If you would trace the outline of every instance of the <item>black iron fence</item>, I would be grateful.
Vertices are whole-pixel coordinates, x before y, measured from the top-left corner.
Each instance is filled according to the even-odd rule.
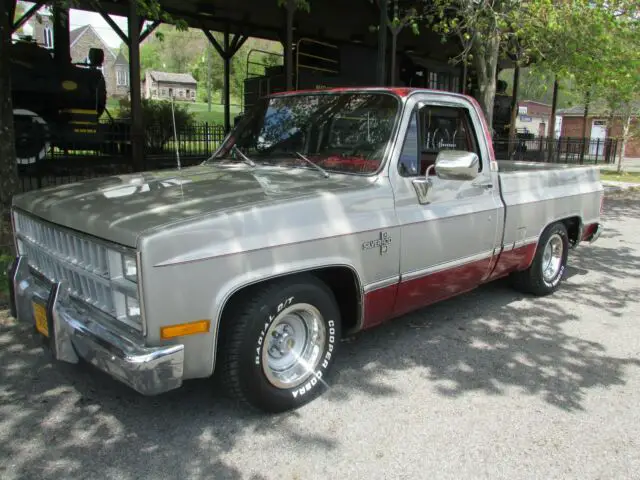
[[[521,136],[511,140],[507,138],[494,138],[494,148],[498,159],[506,159],[539,162],[577,164],[611,164],[615,163],[619,148],[618,139],[612,138],[603,139],[595,138],[585,138],[563,137],[556,138],[546,137]]]
[[[134,171],[131,158],[130,125],[123,122],[105,121],[100,123],[96,132],[88,135],[63,135],[51,132],[46,156],[38,161],[23,159],[19,164],[19,174],[23,191],[64,184],[97,177],[130,173]],[[173,125],[149,125],[145,127],[145,170],[176,167],[178,153],[182,166],[194,165],[201,162],[210,156],[221,143],[225,135],[223,126],[204,122],[178,127],[174,136]]]

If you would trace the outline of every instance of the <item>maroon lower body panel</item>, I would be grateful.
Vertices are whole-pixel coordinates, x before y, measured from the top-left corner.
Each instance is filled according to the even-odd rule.
[[[364,314],[363,329],[371,328],[393,318],[471,290],[483,283],[505,276],[514,271],[526,269],[531,263],[535,254],[537,245],[533,243],[500,254],[496,261],[495,256],[440,271],[367,292],[364,297]],[[490,270],[491,274],[487,277]]]
[[[531,264],[535,255],[537,246],[536,242],[531,244],[516,248],[506,252],[502,252],[496,265],[487,281],[491,281],[505,276],[512,272],[527,269]]]

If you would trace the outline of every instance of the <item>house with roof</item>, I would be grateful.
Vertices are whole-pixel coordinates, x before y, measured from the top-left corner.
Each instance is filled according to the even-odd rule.
[[[536,137],[551,137],[550,127],[550,123],[552,109],[551,105],[545,103],[532,100],[524,100],[518,102],[518,114],[516,118],[516,130],[521,133],[531,134]],[[562,118],[556,114],[555,129],[555,137],[559,136],[561,129],[561,124]]]
[[[70,30],[70,54],[72,63],[83,63],[88,62],[89,49],[98,48],[104,50],[104,63],[100,69],[105,79],[108,97],[126,97],[129,93],[129,68],[127,58],[120,52],[115,52],[107,44],[93,26],[85,25],[80,27]],[[47,7],[43,7],[27,22],[28,26],[27,31],[37,43],[52,51],[54,46],[52,13]]]
[[[197,82],[193,76],[189,73],[174,73],[151,70],[147,70],[142,80],[142,96],[146,99],[156,99],[163,100],[173,98],[178,101],[188,101],[195,102],[197,97]]]
[[[623,131],[623,119],[618,115],[610,115],[607,106],[602,102],[595,102],[588,108],[586,123],[586,137],[591,139],[592,149],[597,148],[595,145],[599,144],[598,140],[603,141],[608,138],[621,138]],[[569,108],[558,110],[558,115],[562,116],[562,136],[569,137],[581,138],[583,129],[585,122],[584,116],[585,110],[584,105],[577,105]],[[633,136],[627,144],[625,154],[626,158],[640,158],[640,136]],[[634,116],[631,122],[631,130],[637,132],[640,128],[640,117]],[[640,111],[640,104],[634,108],[634,111]]]

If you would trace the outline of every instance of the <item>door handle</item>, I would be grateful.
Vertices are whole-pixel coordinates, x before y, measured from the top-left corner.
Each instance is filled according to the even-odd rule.
[[[493,183],[489,180],[484,180],[480,181],[472,182],[472,186],[480,188],[489,189],[493,188]]]

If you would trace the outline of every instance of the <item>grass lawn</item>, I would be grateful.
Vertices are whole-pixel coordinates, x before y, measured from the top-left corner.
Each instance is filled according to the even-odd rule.
[[[186,103],[190,111],[194,113],[195,122],[205,122],[223,125],[224,121],[224,106],[213,100],[211,107],[211,111],[209,112],[207,102],[202,102]],[[117,117],[119,110],[119,101],[113,98],[107,99],[107,108],[113,117]],[[231,122],[233,125],[233,119],[240,111],[240,106],[235,104],[234,100],[232,98],[232,104],[230,108]],[[177,103],[184,104],[183,102],[175,102]]]
[[[640,183],[640,172],[628,172],[618,173],[614,171],[602,169],[600,173],[601,180],[605,180],[618,181],[632,183]]]

